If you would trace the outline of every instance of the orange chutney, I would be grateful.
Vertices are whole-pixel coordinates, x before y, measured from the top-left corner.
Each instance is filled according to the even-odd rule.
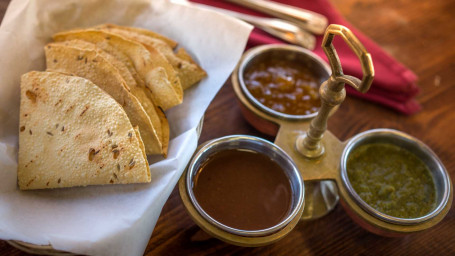
[[[263,61],[252,64],[246,71],[244,75],[245,84],[250,93],[262,104],[271,109],[285,114],[294,115],[306,115],[314,113],[318,111],[320,107],[320,98],[318,93],[319,83],[319,79],[314,76],[307,66],[297,61],[268,58]]]

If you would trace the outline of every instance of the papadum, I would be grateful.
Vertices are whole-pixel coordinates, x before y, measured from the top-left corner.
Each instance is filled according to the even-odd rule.
[[[145,85],[143,81],[139,76],[127,56],[123,56],[122,61],[110,54],[100,49],[94,44],[80,40],[72,40],[68,41],[58,42],[54,44],[62,44],[88,50],[94,50],[112,64],[119,72],[125,81],[126,85],[130,89],[132,94],[137,98],[150,118],[162,145],[163,156],[166,156],[169,142],[169,136],[170,130],[167,118],[163,111],[153,103],[151,92]]]
[[[21,83],[18,168],[18,181],[20,189],[36,189],[123,183],[137,183],[150,182],[150,172],[143,145],[138,132],[131,124],[124,110],[114,99],[96,85],[86,79],[54,72],[42,72],[32,71],[22,76]]]
[[[91,29],[85,30],[74,30],[58,33],[53,36],[55,41],[65,41],[79,39],[93,43],[98,47],[122,61],[126,56],[133,65],[137,72],[145,83],[147,87],[151,90],[154,103],[164,110],[166,110],[181,103],[183,99],[183,90],[179,79],[170,65],[162,55],[158,53],[153,53],[153,55],[141,44],[118,35],[104,31]]]
[[[159,137],[157,133],[157,128],[161,131],[161,124],[156,111],[152,117],[157,120],[154,125],[159,125],[159,127],[155,127],[138,99],[131,93],[119,71],[96,50],[82,49],[76,46],[59,43],[51,43],[45,46],[46,62],[48,70],[53,70],[73,74],[88,79],[105,91],[117,101],[124,109],[133,126],[138,126],[145,145],[147,154],[159,154],[163,153],[162,145]]]
[[[109,24],[104,24],[95,27],[95,28],[112,33],[117,34],[131,40],[136,41],[144,45],[146,49],[153,53],[153,52],[157,51],[163,54],[164,56],[176,71],[183,89],[186,89],[200,81],[203,78],[207,76],[206,72],[194,61],[184,48],[180,48],[174,53],[173,49],[170,45],[160,38],[140,32],[141,31],[133,28]]]

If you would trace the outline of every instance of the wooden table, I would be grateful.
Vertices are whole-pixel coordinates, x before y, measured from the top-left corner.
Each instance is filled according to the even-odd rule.
[[[418,138],[431,147],[441,159],[453,179],[455,175],[455,24],[453,18],[455,11],[455,1],[447,0],[420,1],[406,0],[397,1],[377,0],[332,0],[336,6],[352,24],[374,40],[388,52],[415,72],[420,77],[419,84],[422,90],[417,100],[423,105],[423,111],[411,116],[404,116],[386,108],[353,98],[347,98],[336,114],[330,119],[329,128],[340,139],[345,140],[359,132],[369,129],[382,127],[398,129]],[[455,255],[455,213],[453,208],[442,222],[430,230],[402,238],[385,238],[371,234],[356,225],[343,210],[341,206],[337,206],[334,211],[319,220],[299,223],[289,235],[275,244],[258,248],[243,248],[227,244],[216,239],[201,240],[200,229],[189,217],[179,197],[178,190],[174,189],[162,212],[145,252],[146,255],[229,255],[233,254],[264,255]],[[206,112],[201,142],[221,136],[233,134],[250,134],[274,140],[254,130],[242,117],[231,85],[228,81],[218,94]],[[0,255],[27,255],[4,242],[0,240]],[[0,0],[0,17],[3,17],[8,1]]]

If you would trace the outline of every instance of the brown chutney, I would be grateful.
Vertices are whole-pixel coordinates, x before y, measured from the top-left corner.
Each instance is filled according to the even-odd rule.
[[[292,195],[290,182],[283,169],[275,162],[267,156],[250,150],[242,150],[232,149],[218,152],[213,155],[201,165],[195,177],[193,188],[194,195],[201,208],[211,217],[220,223],[233,228],[244,230],[260,230],[275,226],[285,218],[291,209]]]
[[[320,98],[318,93],[319,85],[319,81],[307,66],[296,60],[287,60],[272,58],[267,58],[262,61],[257,62],[248,67],[244,75],[245,85],[254,98],[267,107],[278,112],[291,115],[306,115],[314,113],[318,111],[320,107]]]

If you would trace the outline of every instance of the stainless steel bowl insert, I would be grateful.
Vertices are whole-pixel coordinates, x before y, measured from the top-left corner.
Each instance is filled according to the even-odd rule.
[[[341,178],[343,185],[356,203],[368,213],[373,216],[387,222],[402,225],[413,225],[422,223],[431,219],[438,215],[445,207],[449,200],[451,188],[451,184],[449,176],[444,166],[434,152],[422,142],[417,139],[397,130],[387,129],[372,129],[359,134],[352,138],[344,149],[341,160]],[[436,204],[433,210],[427,214],[423,216],[415,218],[400,218],[391,216],[383,213],[375,209],[362,200],[353,188],[349,180],[346,167],[348,158],[351,152],[356,148],[362,145],[378,142],[392,144],[408,150],[422,160],[428,167],[434,179],[436,191]]]
[[[317,112],[307,115],[291,115],[279,112],[269,108],[258,101],[250,92],[246,86],[243,75],[250,66],[267,58],[275,58],[298,62],[302,63],[311,70],[315,76],[319,78],[319,84],[321,84],[329,78],[331,71],[328,65],[317,55],[310,51],[300,47],[289,45],[275,45],[265,45],[253,48],[246,53],[239,64],[238,71],[238,82],[243,93],[253,105],[262,111],[272,116],[287,120],[305,120],[313,118],[317,115]]]
[[[196,209],[206,221],[224,231],[237,235],[249,237],[262,236],[266,236],[274,233],[282,229],[295,218],[300,218],[299,211],[303,206],[304,202],[304,184],[300,173],[290,157],[282,150],[274,144],[263,139],[251,136],[239,135],[232,135],[215,139],[206,143],[201,146],[188,165],[187,172],[185,179],[187,192],[192,203]],[[193,192],[193,181],[201,165],[212,155],[220,151],[230,149],[240,149],[249,150],[264,154],[268,156],[274,161],[281,166],[290,182],[292,193],[291,208],[286,217],[279,223],[267,229],[255,230],[241,230],[227,226],[217,221],[207,214],[198,203]]]

